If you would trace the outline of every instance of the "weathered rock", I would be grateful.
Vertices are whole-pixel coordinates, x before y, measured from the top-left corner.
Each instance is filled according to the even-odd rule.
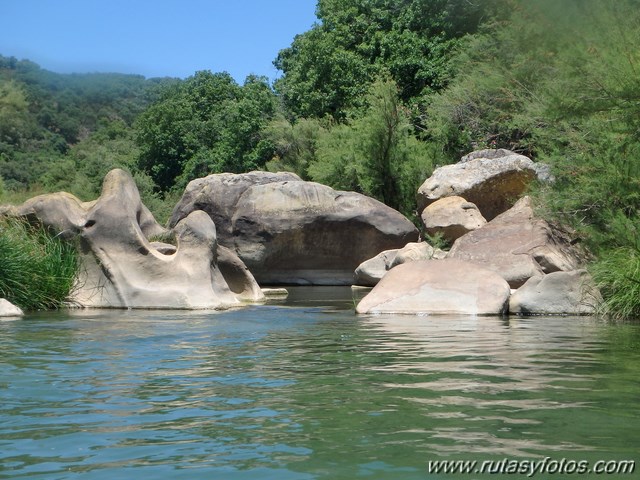
[[[148,230],[154,230],[148,211],[142,204],[136,187],[131,177],[122,170],[113,170],[106,176],[101,196],[86,214],[81,236],[81,257],[83,267],[73,301],[83,306],[96,307],[215,309],[239,305],[239,300],[225,280],[216,261],[217,244],[215,226],[207,214],[197,211],[192,213],[174,228],[178,245],[175,251],[165,244],[160,244],[164,253],[157,249],[148,241],[142,229],[146,225]],[[243,288],[238,295],[244,299],[248,293]],[[258,289],[254,282],[253,290]]]
[[[380,280],[391,268],[404,263],[413,261],[433,259],[442,259],[447,256],[447,252],[435,248],[425,242],[410,242],[402,248],[389,250],[384,251],[372,258],[360,264],[356,269],[354,277],[354,284],[358,286],[371,287],[375,286]]]
[[[427,233],[431,235],[441,234],[445,240],[452,243],[458,238],[469,232],[479,228],[487,223],[475,204],[468,202],[463,198],[458,196],[451,196],[442,198],[427,206],[422,213],[421,218]]]
[[[601,300],[600,293],[587,271],[583,269],[569,272],[555,272],[545,275],[537,275],[531,278],[511,296],[509,304],[509,313],[516,314],[550,315],[554,314],[573,315],[587,315],[594,314],[597,305]]]
[[[174,209],[169,222],[169,227],[173,227],[195,209],[205,211],[215,223],[219,242],[228,247],[233,248],[233,231],[232,218],[235,212],[238,201],[249,188],[255,185],[260,185],[277,182],[298,182],[302,181],[296,174],[289,172],[282,172],[274,173],[268,172],[254,171],[249,173],[237,174],[225,173],[212,175],[189,182],[182,197]]]
[[[51,229],[63,237],[68,239],[73,237],[79,233],[84,223],[84,219],[86,212],[82,202],[75,196],[66,192],[56,192],[58,193],[45,194],[34,197],[25,201],[22,205],[14,207],[9,213],[11,216],[22,217],[33,223],[39,223]]]
[[[398,250],[390,265],[390,269],[401,264],[420,260],[441,259],[445,258],[447,256],[447,252],[435,248],[426,242],[410,242],[402,248]]]
[[[394,210],[375,200],[353,192],[341,192],[316,183],[302,181],[293,174],[268,174],[264,171],[241,175],[223,174],[219,176],[213,175],[191,184],[175,211],[172,222],[189,212],[191,208],[199,208],[210,213],[221,233],[219,239],[221,244],[235,251],[261,284],[291,284],[350,285],[353,280],[353,272],[360,263],[384,250],[399,248],[418,237],[418,232],[409,220]],[[285,177],[285,181],[278,181],[278,175]]]
[[[431,314],[450,314],[493,315],[506,313],[510,291],[506,281],[494,272],[470,263],[453,259],[425,260],[406,263],[392,268],[357,306],[356,313]]]
[[[219,244],[217,250],[217,265],[223,277],[230,289],[240,301],[251,302],[257,302],[265,299],[265,294],[260,288],[255,279],[247,267],[237,255],[231,250]]]
[[[399,249],[385,250],[374,257],[363,262],[356,268],[354,275],[354,284],[359,286],[372,287],[376,285],[379,281],[388,271],[391,267],[391,263],[395,257]]]
[[[4,318],[5,317],[20,317],[24,315],[23,311],[18,307],[14,305],[10,302],[4,298],[0,298],[0,317]]]
[[[509,282],[512,288],[518,288],[532,276],[559,271],[568,271],[578,269],[580,255],[561,234],[553,229],[546,221],[535,217],[529,197],[524,197],[512,208],[477,230],[470,232],[456,240],[449,253],[449,257],[472,262],[496,272]]]
[[[500,150],[484,150],[472,153],[464,158],[462,162],[437,168],[429,179],[424,182],[418,191],[417,202],[420,211],[439,199],[451,196],[459,196],[476,205],[486,220],[491,220],[511,207],[524,192],[531,181],[535,179],[542,170],[527,157],[505,150]]]

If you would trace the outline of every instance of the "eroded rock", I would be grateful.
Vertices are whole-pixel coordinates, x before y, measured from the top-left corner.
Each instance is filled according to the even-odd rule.
[[[4,298],[0,298],[0,318],[5,318],[20,317],[24,316],[24,312],[18,307],[14,305],[10,302]]]
[[[269,174],[265,172],[252,172],[248,174],[233,175],[229,174],[213,175],[191,184],[174,213],[173,222],[192,208],[199,208],[211,214],[221,231],[219,239],[221,244],[235,251],[261,284],[277,284],[350,285],[353,281],[353,272],[359,264],[385,250],[399,248],[418,238],[418,232],[408,219],[396,211],[373,199],[357,193],[336,191],[318,183],[302,181],[293,174]],[[287,180],[279,180],[278,175],[284,175]]]

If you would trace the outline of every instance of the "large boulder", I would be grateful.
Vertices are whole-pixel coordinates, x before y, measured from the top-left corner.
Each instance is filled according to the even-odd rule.
[[[554,229],[545,221],[535,216],[532,207],[530,197],[524,197],[509,210],[477,230],[470,232],[456,240],[449,253],[449,257],[472,262],[494,271],[501,275],[514,288],[519,288],[532,276],[559,271],[568,271],[577,269],[580,263],[580,253],[571,246],[569,239],[559,231]]]
[[[18,307],[14,305],[10,302],[4,298],[0,298],[0,317],[20,317],[24,315],[23,311]]]
[[[356,311],[363,314],[447,314],[498,315],[506,312],[508,304],[510,289],[506,281],[494,272],[470,263],[453,259],[427,260],[411,262],[399,265],[390,270],[371,291],[357,306]]]
[[[244,193],[252,186],[278,182],[301,182],[300,177],[290,172],[282,172],[274,173],[268,172],[254,171],[241,174],[224,173],[220,174],[213,174],[203,178],[199,178],[189,182],[180,200],[174,209],[168,223],[169,227],[173,227],[182,219],[189,215],[192,211],[201,210],[207,213],[211,218],[216,226],[219,242],[228,247],[233,247],[233,231],[232,218],[235,212],[238,202]]]
[[[238,175],[224,174],[220,179],[213,175],[197,184],[190,184],[188,198],[180,202],[174,213],[173,222],[189,211],[189,203],[211,213],[214,220],[226,234],[221,234],[219,240],[221,244],[235,251],[261,284],[291,284],[350,285],[353,281],[353,272],[360,263],[384,250],[399,248],[418,238],[417,230],[410,221],[396,211],[373,199],[357,193],[337,191],[318,183],[302,181],[293,177],[283,181],[274,181],[273,175],[261,171]],[[195,203],[189,199],[196,197],[201,199]],[[260,180],[262,174],[266,176],[265,181]]]
[[[439,234],[446,240],[451,243],[468,232],[479,228],[487,223],[476,205],[458,196],[452,196],[439,199],[425,208],[421,215],[421,217],[427,233],[432,236]]]
[[[537,275],[531,278],[510,297],[509,311],[513,314],[552,315],[587,315],[594,314],[597,306],[601,299],[600,294],[592,279],[585,269],[568,272],[556,272],[545,275]]]
[[[530,182],[536,178],[547,179],[548,175],[545,169],[536,164],[527,157],[507,150],[484,150],[472,153],[458,163],[437,168],[429,179],[422,184],[418,191],[417,199],[419,212],[432,203],[444,197],[459,196],[476,205],[484,217],[489,220],[509,209],[525,191]]]

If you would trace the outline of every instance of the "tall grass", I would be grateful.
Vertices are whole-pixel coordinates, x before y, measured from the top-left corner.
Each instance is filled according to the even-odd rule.
[[[631,247],[618,247],[604,253],[597,262],[593,265],[592,272],[595,280],[602,293],[604,300],[599,307],[600,313],[614,319],[640,318],[640,251]]]
[[[69,296],[72,291],[78,267],[77,252],[75,246],[52,234],[42,227],[33,226],[24,221],[16,219],[0,219],[0,295],[24,310],[37,310],[59,308]]]

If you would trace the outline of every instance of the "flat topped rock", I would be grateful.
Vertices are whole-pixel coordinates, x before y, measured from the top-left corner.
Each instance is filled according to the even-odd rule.
[[[401,264],[390,270],[372,290],[357,306],[356,312],[363,314],[430,314],[497,315],[503,314],[507,311],[510,289],[506,281],[494,272],[470,263],[453,259],[425,260]]]

